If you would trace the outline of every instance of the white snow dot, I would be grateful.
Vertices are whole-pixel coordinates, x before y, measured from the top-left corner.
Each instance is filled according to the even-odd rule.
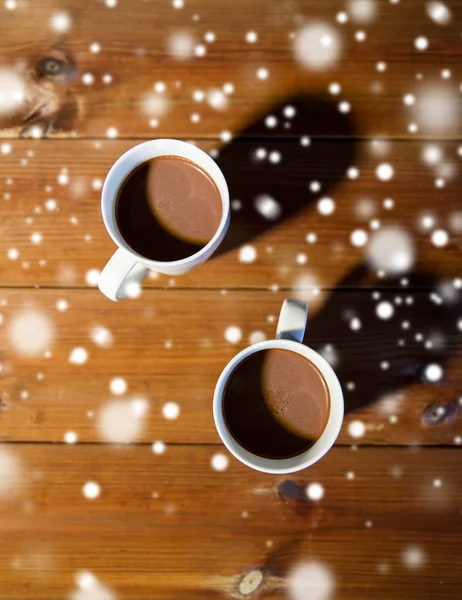
[[[82,83],[85,85],[92,85],[94,82],[94,75],[91,73],[84,73],[82,76]]]
[[[439,25],[447,25],[451,21],[452,15],[451,10],[442,2],[436,1],[426,2],[426,12],[430,19]]]
[[[173,420],[177,418],[178,417],[180,413],[180,409],[179,405],[175,402],[169,402],[165,403],[162,408],[162,412],[164,417],[169,420]]]
[[[440,479],[434,479],[433,482],[433,486],[437,488],[441,487],[442,485],[442,480]]]
[[[41,242],[42,240],[42,236],[40,233],[36,232],[34,232],[31,236],[30,238],[32,243],[37,244]]]
[[[225,454],[221,453],[217,453],[212,456],[211,461],[211,465],[212,469],[216,471],[221,472],[225,471],[227,468],[229,463],[229,459],[228,458]]]
[[[7,143],[2,143],[0,147],[0,149],[1,153],[5,155],[10,154],[12,149],[11,144]]]
[[[366,38],[366,33],[363,31],[357,31],[355,34],[355,39],[360,42],[364,41]]]
[[[116,377],[111,380],[109,386],[111,392],[116,395],[121,395],[125,393],[127,389],[127,385],[126,380],[120,377]]]
[[[353,231],[350,236],[350,240],[352,244],[353,245],[357,247],[361,247],[365,245],[367,243],[368,239],[368,235],[366,231],[358,229]]]
[[[274,128],[276,127],[278,122],[276,117],[274,115],[270,115],[266,117],[265,121],[265,125],[269,128]]]
[[[428,145],[424,147],[422,155],[425,162],[432,165],[436,164],[441,161],[443,155],[440,147],[435,145]]]
[[[362,326],[362,324],[359,318],[355,317],[353,318],[352,318],[349,324],[351,329],[354,331],[360,330]]]
[[[109,347],[112,342],[112,334],[109,329],[101,325],[96,325],[91,328],[90,333],[90,337],[95,344],[101,347]]]
[[[46,210],[50,211],[55,211],[57,208],[57,203],[55,199],[49,199],[45,202],[45,206]]]
[[[19,251],[15,248],[10,248],[7,253],[8,258],[11,260],[16,260],[19,256]]]
[[[107,73],[103,75],[102,78],[103,83],[107,85],[111,83],[113,79],[113,77],[111,74]]]
[[[441,380],[443,376],[443,370],[441,366],[437,364],[430,364],[426,366],[424,372],[424,376],[427,382],[437,382]]]
[[[273,221],[279,219],[282,213],[282,210],[279,204],[275,199],[270,196],[265,194],[261,194],[256,197],[254,203],[256,211],[263,217],[268,220]]]
[[[304,147],[308,147],[310,145],[311,141],[309,137],[307,136],[302,136],[300,139],[300,145]]]
[[[334,82],[329,85],[329,92],[333,95],[338,95],[341,91],[341,87],[339,83]]]
[[[353,180],[358,178],[359,174],[359,172],[358,168],[354,167],[350,167],[347,171],[347,176],[348,178]]]
[[[255,260],[257,256],[257,252],[254,246],[248,244],[241,247],[239,251],[239,261],[243,263],[253,263]]]
[[[339,111],[342,113],[346,113],[350,112],[351,107],[350,103],[346,101],[342,101],[339,105]]]
[[[297,264],[302,265],[306,264],[307,260],[307,258],[306,254],[302,253],[298,253],[300,254],[297,254],[296,259]]]
[[[64,438],[65,443],[70,444],[75,444],[77,441],[77,434],[73,431],[69,431],[65,433]]]
[[[241,340],[242,336],[242,331],[239,327],[235,326],[230,326],[225,330],[224,335],[226,341],[232,344],[236,344],[237,343]]]
[[[117,4],[117,0],[105,0],[105,5],[109,8],[114,8]]]
[[[355,478],[355,473],[352,471],[348,471],[346,474],[346,478],[349,480],[354,480]]]
[[[317,235],[314,233],[311,232],[307,234],[305,240],[306,238],[307,243],[313,244],[316,243],[317,239]]]
[[[229,101],[227,97],[224,92],[220,89],[216,88],[211,88],[207,93],[206,97],[207,99],[207,103],[213,108],[217,110],[221,110],[225,109],[228,105]]]
[[[261,331],[253,331],[249,336],[249,343],[251,344],[255,344],[259,342],[263,341],[267,338],[266,337],[265,333]]]
[[[281,156],[280,152],[276,151],[271,151],[268,157],[269,161],[273,164],[278,164],[281,160]]]
[[[201,90],[194,90],[192,97],[195,102],[202,102],[205,98],[205,93]]]
[[[99,484],[93,481],[90,481],[85,483],[82,489],[82,492],[85,498],[92,500],[98,498],[100,494],[100,488]]]
[[[71,364],[80,365],[84,364],[87,361],[88,357],[88,352],[85,348],[81,347],[75,347],[71,352],[69,356],[69,361]]]
[[[101,51],[101,47],[99,43],[95,42],[93,42],[90,46],[89,48],[91,53],[96,54],[97,54]]]
[[[421,547],[415,546],[409,546],[405,548],[402,554],[402,561],[407,568],[415,569],[421,567],[425,562],[425,555]]]
[[[61,299],[56,302],[56,307],[59,312],[65,312],[68,308],[68,303],[66,300],[62,299]]]
[[[232,139],[232,133],[229,131],[222,131],[220,135],[220,139],[225,143],[229,143]]]
[[[118,133],[118,129],[115,127],[110,127],[106,130],[106,134],[108,138],[112,138],[112,139],[117,137],[119,132]]]
[[[414,41],[414,45],[416,49],[422,51],[427,49],[429,44],[428,40],[427,38],[423,36],[418,36]]]
[[[248,31],[246,34],[245,38],[248,44],[249,43],[256,43],[258,40],[258,34],[254,31]]]
[[[101,272],[97,269],[90,269],[86,274],[85,276],[85,280],[88,285],[93,286],[97,286],[100,273]]]
[[[207,51],[206,47],[202,44],[198,44],[194,49],[194,54],[198,57],[202,57],[206,55]]]
[[[325,565],[319,562],[314,561],[310,561],[296,565],[289,573],[287,583],[289,600],[331,600],[335,587],[335,577]]]
[[[445,230],[439,229],[438,229],[433,232],[431,236],[431,240],[434,246],[438,247],[442,247],[446,246],[449,240],[449,238],[448,234]]]
[[[311,500],[316,501],[321,500],[324,495],[324,487],[319,483],[311,483],[307,486],[306,491],[306,493],[307,497]]]
[[[348,432],[350,436],[354,438],[358,438],[363,437],[366,431],[366,427],[364,423],[362,421],[358,420],[354,420],[349,424],[348,428]]]
[[[160,455],[164,453],[166,448],[165,443],[161,441],[155,441],[152,445],[152,452],[157,455]]]
[[[269,74],[269,70],[266,68],[262,67],[258,69],[257,70],[256,74],[258,79],[263,80],[269,79],[268,78]]]
[[[231,95],[234,91],[235,88],[233,84],[229,82],[228,82],[223,85],[223,90],[226,95]]]
[[[376,66],[377,71],[382,72],[386,71],[387,66],[385,62],[381,61],[377,63]]]
[[[336,21],[341,24],[343,24],[347,22],[348,20],[348,15],[346,12],[342,11],[340,12],[338,12],[336,16]]]
[[[14,10],[17,8],[17,4],[16,0],[5,0],[5,8],[8,10]]]
[[[64,12],[59,12],[53,14],[50,21],[51,27],[56,33],[66,33],[70,29],[71,25],[71,19],[69,14]]]
[[[394,309],[393,305],[389,302],[385,301],[381,301],[376,307],[376,315],[381,319],[386,320],[392,317],[394,313]]]
[[[45,314],[31,310],[27,310],[14,315],[10,323],[8,332],[10,341],[16,352],[28,356],[36,356],[41,354],[51,345],[53,337],[53,325],[51,320]]]
[[[285,107],[284,106],[283,112],[284,116],[289,119],[295,117],[296,113],[296,108],[290,105],[289,105]]]
[[[324,197],[319,200],[317,204],[317,208],[319,213],[323,215],[330,215],[334,212],[335,208],[335,203],[333,199],[326,197]]]
[[[408,106],[414,105],[415,103],[415,96],[412,94],[406,94],[403,99],[404,104]]]
[[[146,399],[142,398],[134,398],[127,400],[116,399],[105,403],[98,413],[98,430],[101,437],[104,441],[115,443],[127,443],[136,440],[142,432],[144,421],[141,417],[145,415],[148,409],[148,403]]]
[[[318,193],[321,189],[321,183],[318,181],[311,181],[309,185],[310,191],[314,193]]]
[[[184,6],[184,0],[173,0],[172,3],[173,8],[178,9],[182,9]]]
[[[378,166],[376,170],[376,174],[379,180],[384,181],[389,181],[393,176],[394,172],[393,168],[390,164],[384,163],[383,163]]]

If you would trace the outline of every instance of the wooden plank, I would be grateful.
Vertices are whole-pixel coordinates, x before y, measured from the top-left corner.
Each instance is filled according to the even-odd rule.
[[[445,27],[438,26],[427,17],[424,4],[413,2],[375,2],[377,12],[368,23],[358,21],[352,11],[346,24],[336,23],[336,14],[345,8],[333,0],[320,3],[306,0],[295,5],[268,0],[253,0],[252,6],[243,0],[224,0],[217,6],[205,0],[186,3],[183,9],[175,11],[170,0],[160,0],[153,4],[120,2],[112,9],[100,2],[87,6],[76,0],[69,0],[66,4],[54,0],[39,3],[17,4],[17,10],[2,10],[2,68],[13,68],[22,60],[27,67],[23,77],[28,99],[16,114],[8,113],[0,123],[0,134],[8,137],[17,135],[35,121],[47,135],[103,136],[113,126],[122,137],[151,137],[153,130],[149,123],[154,116],[160,121],[155,132],[162,136],[182,137],[194,135],[213,136],[224,130],[238,131],[267,110],[275,100],[288,99],[295,93],[303,92],[311,97],[314,109],[320,103],[328,107],[331,117],[338,115],[338,102],[349,101],[354,118],[354,132],[345,131],[338,119],[315,119],[316,127],[323,135],[360,135],[412,137],[408,129],[410,122],[418,122],[418,134],[461,137],[462,123],[457,112],[460,77],[460,5],[452,6],[452,21]],[[301,26],[318,21],[333,28],[331,35],[334,46],[338,36],[341,49],[337,63],[327,69],[307,70],[294,59],[293,37]],[[220,89],[227,82],[234,86],[227,110],[217,110],[205,102],[197,103],[191,98],[194,90]],[[163,117],[156,114],[162,106],[158,101],[147,115],[140,107],[157,81],[165,82],[167,89],[162,95],[168,100]],[[39,64],[39,74],[43,75],[43,58],[59,59],[59,74],[49,76],[46,85],[33,74]],[[179,35],[191,52],[192,58],[176,60],[169,49]],[[436,113],[449,115],[442,93],[454,109],[454,118],[435,126]],[[424,97],[430,98],[431,114],[422,118],[418,108]],[[53,16],[65,12],[70,21],[57,21],[65,31],[53,31]],[[341,85],[341,95],[329,97],[328,88],[333,81]],[[428,50],[420,51],[414,47],[418,36],[428,39]],[[403,105],[403,97],[411,92],[418,97],[415,106]],[[256,32],[259,40],[252,45],[246,42],[247,32]],[[261,67],[268,70],[268,79],[259,79],[256,74]],[[194,51],[198,45],[204,48],[206,56],[195,56]],[[315,56],[318,49],[307,47],[305,56]],[[207,32],[216,35],[213,42],[203,41]],[[192,113],[199,113],[201,120],[191,124]],[[367,36],[362,42],[355,39],[359,30]],[[443,69],[450,70],[450,79],[441,79]],[[397,36],[396,23],[407,23]],[[377,70],[377,63],[387,63],[384,71]],[[97,53],[92,52],[95,42],[100,46]],[[35,120],[26,118],[35,110]]]
[[[219,442],[212,418],[212,397],[217,377],[230,359],[257,337],[273,338],[279,310],[288,293],[263,291],[188,291],[172,290],[145,291],[140,298],[116,304],[106,300],[97,290],[2,290],[0,300],[3,323],[0,328],[0,346],[2,353],[0,435],[6,441],[62,441],[67,431],[74,431],[80,441],[112,441]],[[339,444],[459,444],[462,426],[457,414],[462,395],[462,356],[460,347],[462,314],[460,291],[446,287],[446,299],[433,293],[405,289],[393,291],[337,291],[294,295],[310,301],[310,315],[305,341],[333,362],[345,391],[347,413]],[[432,364],[440,365],[443,376],[435,383],[427,382],[425,369]],[[181,411],[178,419],[166,420],[163,412],[166,402],[175,402]],[[393,316],[385,321],[375,314],[379,303],[388,303]],[[355,438],[358,426],[350,423],[360,420],[365,426],[363,437]],[[235,343],[226,341],[228,327],[238,328],[230,339],[242,338]],[[444,411],[433,418],[428,407]],[[114,384],[113,378],[122,378],[127,385]]]
[[[83,570],[119,597],[141,600],[152,598],[214,598],[239,597],[239,586],[248,571],[262,570],[263,582],[247,597],[288,598],[296,567],[309,564],[317,585],[330,583],[335,590],[327,597],[369,599],[374,588],[374,598],[459,598],[462,587],[458,552],[461,530],[462,472],[457,449],[333,449],[323,460],[304,472],[288,477],[271,477],[248,469],[231,458],[225,471],[215,472],[210,463],[217,449],[208,447],[168,447],[164,455],[154,456],[148,447],[122,447],[1,444],[3,463],[15,464],[10,476],[10,496],[3,496],[0,523],[3,543],[0,549],[0,599],[85,598],[74,583]],[[81,490],[89,480],[99,484],[100,496],[93,500],[86,499]],[[308,485],[317,482],[325,493],[319,501],[310,500],[305,492]]]
[[[232,221],[227,237],[215,257],[200,268],[176,280],[176,286],[226,288],[298,287],[308,278],[322,288],[344,285],[379,285],[370,273],[355,283],[352,277],[353,270],[366,259],[368,246],[355,247],[350,240],[353,231],[364,230],[372,237],[374,226],[401,226],[408,230],[417,255],[416,272],[424,271],[434,278],[460,276],[460,254],[462,207],[459,190],[462,179],[456,143],[432,143],[445,157],[437,167],[426,164],[422,157],[429,145],[422,142],[378,142],[314,141],[306,148],[297,140],[245,141],[238,139],[223,148],[217,159],[227,178],[232,198],[241,200],[242,208],[232,213]],[[102,223],[99,203],[100,187],[108,170],[117,157],[139,141],[22,141],[12,142],[10,154],[0,155],[0,217],[2,224],[0,235],[0,275],[3,286],[38,285],[66,287],[85,286],[94,279],[94,270],[101,270],[115,248]],[[254,209],[255,198],[267,194],[278,202],[282,212],[279,219],[267,220]],[[259,147],[282,156],[280,164],[271,164],[267,159],[259,162],[253,158]],[[448,231],[449,243],[443,248],[434,246],[430,234],[437,228]],[[319,213],[318,200],[326,196],[335,199],[335,212],[328,216]],[[251,244],[257,253],[253,264],[243,264],[240,259],[241,245]],[[380,181],[375,171],[382,162],[394,167],[394,177],[389,181]],[[158,288],[172,285],[172,278],[162,276],[144,284]],[[444,188],[435,185],[441,169],[452,168],[453,178],[442,179]],[[353,165],[360,171],[357,179],[349,179],[346,172]],[[424,229],[422,218],[429,215],[434,218],[430,229]],[[218,143],[201,141],[200,146],[209,151]],[[312,193],[309,187],[312,182],[319,182],[322,190]],[[306,243],[309,232],[317,236],[316,243]],[[392,209],[384,202],[388,197],[394,201]],[[40,233],[41,243],[32,243],[38,239],[33,233]]]

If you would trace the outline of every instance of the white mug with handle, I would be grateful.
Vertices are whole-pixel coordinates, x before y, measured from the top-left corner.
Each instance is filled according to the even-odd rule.
[[[109,234],[118,248],[100,274],[98,285],[100,291],[113,301],[119,301],[128,297],[131,283],[140,284],[150,270],[167,275],[181,275],[196,267],[208,259],[218,247],[226,234],[230,218],[229,192],[224,175],[214,160],[202,150],[187,142],[171,139],[157,139],[142,143],[130,149],[117,160],[108,173],[102,191],[101,207],[104,223]],[[116,219],[116,203],[120,188],[130,174],[144,162],[161,156],[178,157],[193,162],[207,173],[213,180],[219,192],[222,204],[222,215],[218,228],[210,241],[197,252],[180,260],[165,262],[152,260],[139,254],[129,246],[120,233]]]
[[[230,361],[221,374],[216,385],[213,402],[214,419],[217,430],[225,446],[236,458],[249,467],[263,472],[275,474],[286,474],[301,470],[318,461],[333,445],[340,431],[343,422],[344,406],[343,394],[338,378],[330,365],[319,353],[301,343],[305,332],[308,313],[308,306],[303,302],[297,300],[289,299],[284,301],[281,310],[277,327],[276,339],[259,342],[248,347],[240,352]],[[319,371],[323,377],[329,392],[330,402],[330,410],[326,425],[321,435],[312,446],[300,454],[287,458],[269,458],[258,455],[248,450],[239,443],[228,427],[224,414],[224,399],[227,383],[230,377],[238,365],[252,354],[260,351],[277,348],[294,352],[309,360]],[[245,419],[244,413],[241,419]]]

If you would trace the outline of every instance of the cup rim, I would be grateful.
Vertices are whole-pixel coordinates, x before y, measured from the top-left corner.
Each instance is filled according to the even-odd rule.
[[[154,270],[164,267],[185,266],[192,262],[197,262],[220,242],[230,218],[230,210],[229,191],[226,180],[221,169],[211,156],[200,148],[186,141],[166,138],[159,138],[140,143],[127,150],[117,159],[108,172],[103,185],[101,196],[101,209],[105,227],[115,244],[131,254],[141,263]],[[134,168],[151,159],[161,156],[175,156],[196,162],[183,154],[180,149],[187,149],[191,152],[198,155],[197,165],[208,173],[214,182],[219,192],[222,205],[222,213],[219,225],[214,235],[208,243],[195,253],[181,259],[173,261],[158,261],[150,259],[136,252],[125,240],[118,229],[114,211],[115,203],[120,187]],[[129,170],[123,169],[126,162],[138,154],[143,155],[141,160],[137,160],[135,165]],[[160,153],[154,152],[145,157],[144,152],[150,148],[155,149],[162,145],[166,146],[165,151]],[[213,164],[217,171],[217,175],[213,175],[207,167],[203,165],[203,162]],[[110,188],[116,188],[115,194]]]
[[[246,348],[234,356],[222,371],[215,387],[213,402],[213,411],[215,424],[220,438],[230,453],[247,466],[262,472],[274,474],[285,474],[301,470],[318,461],[331,448],[338,436],[342,425],[344,412],[344,404],[343,393],[337,376],[331,366],[321,355],[311,348],[295,341],[280,339],[273,339],[256,343]],[[284,349],[298,353],[312,362],[321,372],[329,389],[330,399],[330,413],[325,429],[317,441],[306,451],[296,456],[284,459],[273,459],[261,457],[245,449],[232,435],[225,422],[223,414],[223,397],[226,384],[231,374],[237,365],[250,355],[256,352],[273,348]]]

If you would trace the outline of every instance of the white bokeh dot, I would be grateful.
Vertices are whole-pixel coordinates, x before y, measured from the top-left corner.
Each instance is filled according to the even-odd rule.
[[[157,455],[160,455],[164,453],[166,448],[165,443],[161,441],[155,441],[152,445],[152,452]]]
[[[386,301],[381,301],[376,307],[376,315],[381,319],[385,320],[389,319],[393,316],[394,312],[394,308],[392,304],[390,302]]]
[[[98,483],[94,481],[89,481],[84,484],[84,485],[82,489],[82,492],[85,498],[92,500],[98,498],[100,494],[100,487]]]
[[[424,376],[425,380],[432,383],[437,382],[441,380],[443,376],[443,370],[441,366],[435,363],[433,363],[426,366],[424,370]]]
[[[290,600],[332,600],[335,587],[335,576],[326,565],[316,561],[308,561],[299,564],[292,568],[288,575],[287,581],[288,595]]]
[[[72,431],[69,431],[64,434],[64,439],[65,443],[70,444],[75,444],[77,441],[77,436],[76,432]]]
[[[429,45],[428,39],[427,38],[423,36],[418,36],[414,41],[414,45],[416,49],[422,51],[427,49]]]
[[[226,341],[232,344],[236,344],[237,343],[241,340],[242,336],[242,331],[239,327],[235,326],[230,326],[226,328],[224,333],[224,337]]]
[[[115,395],[120,395],[124,394],[127,390],[127,385],[126,380],[121,377],[114,377],[110,382],[109,387],[111,392]]]
[[[311,483],[307,486],[306,490],[306,494],[309,499],[313,501],[319,501],[324,495],[324,487],[319,483],[314,482],[316,483]]]
[[[100,272],[98,269],[91,269],[86,272],[85,279],[86,283],[91,286],[96,287],[98,283]]]
[[[227,468],[229,463],[229,459],[228,458],[225,454],[221,453],[217,453],[212,456],[211,461],[211,465],[212,469],[216,471],[221,472],[225,471]]]
[[[176,419],[179,415],[180,413],[180,409],[179,405],[175,402],[170,401],[170,402],[165,403],[162,408],[162,412],[164,417],[168,420],[172,420]]]
[[[392,179],[394,172],[393,168],[390,164],[386,163],[379,164],[376,170],[376,174],[379,180],[384,181],[388,181]]]
[[[366,427],[364,423],[362,421],[358,420],[354,420],[349,424],[348,428],[348,432],[351,437],[355,438],[359,438],[363,437],[366,431]]]
[[[254,246],[248,244],[241,247],[239,251],[239,261],[242,263],[252,263],[256,260],[257,252]]]
[[[431,240],[434,246],[438,247],[442,247],[446,246],[449,240],[449,236],[447,232],[442,229],[438,229],[433,232],[431,236]]]
[[[360,247],[364,246],[367,243],[368,239],[368,235],[366,231],[358,229],[353,231],[350,236],[350,240],[353,246]]]
[[[319,200],[317,204],[317,208],[319,213],[326,216],[330,215],[334,212],[335,208],[335,203],[333,199],[326,197],[324,197]]]
[[[81,365],[85,363],[88,359],[88,352],[85,348],[81,347],[75,347],[71,352],[69,356],[69,362],[72,364],[77,365]]]

